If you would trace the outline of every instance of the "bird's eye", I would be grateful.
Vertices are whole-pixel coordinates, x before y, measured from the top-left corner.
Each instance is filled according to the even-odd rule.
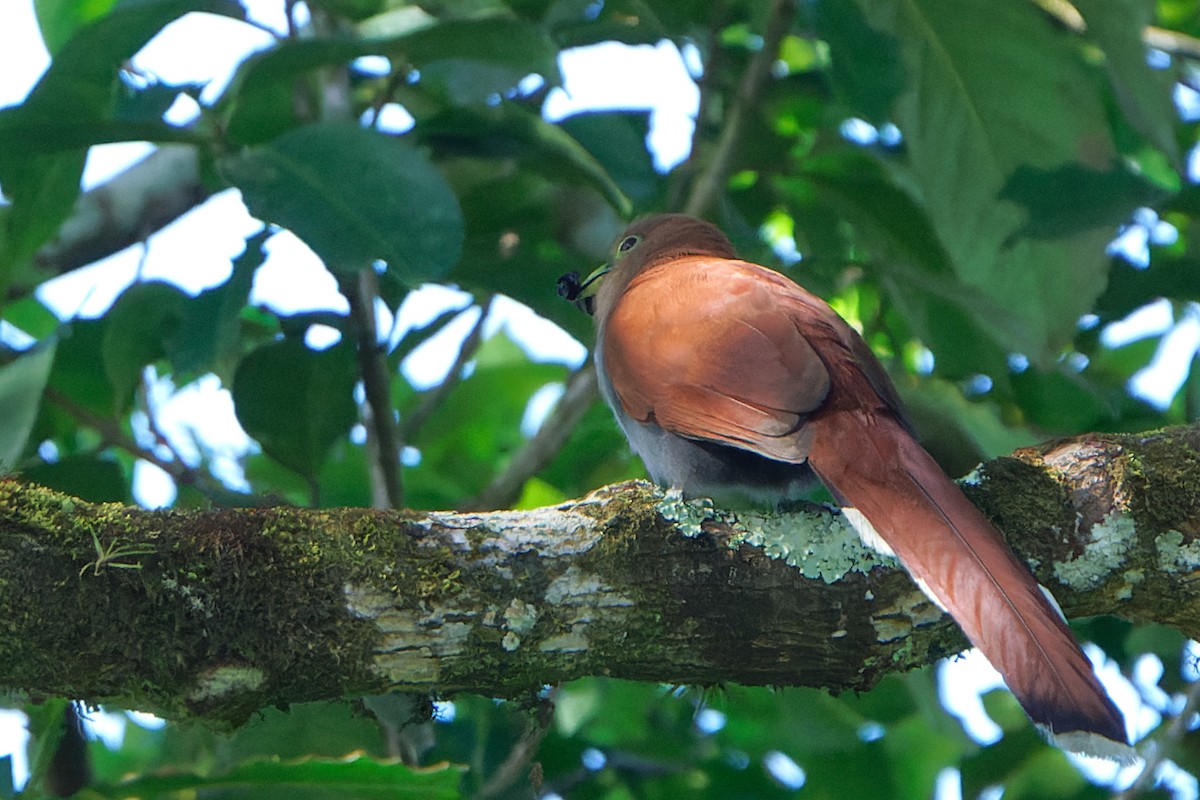
[[[640,241],[640,237],[635,235],[631,235],[622,240],[618,247],[618,252],[624,253],[631,249]]]

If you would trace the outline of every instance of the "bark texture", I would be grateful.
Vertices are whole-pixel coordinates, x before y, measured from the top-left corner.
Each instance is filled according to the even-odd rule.
[[[868,688],[888,672],[923,665],[963,647],[961,633],[895,566],[862,549],[837,514],[821,508],[787,515],[711,515],[638,483],[608,487],[559,507],[516,512],[466,513],[293,508],[155,512],[114,505],[91,505],[13,478],[0,484],[0,687],[41,695],[60,695],[234,726],[262,707],[395,689],[518,696],[548,684],[590,674],[705,685],[727,682],[825,687],[835,691]],[[1190,637],[1200,637],[1200,591],[1195,580],[1200,556],[1200,427],[1130,435],[1092,435],[1032,448],[985,464],[963,486],[1058,597],[1068,617],[1106,613],[1174,625]]]

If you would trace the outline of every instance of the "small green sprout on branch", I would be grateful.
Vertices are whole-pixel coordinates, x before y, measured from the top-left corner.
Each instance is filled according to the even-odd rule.
[[[97,534],[93,531],[90,535],[92,539],[97,558],[84,565],[79,572],[81,578],[90,567],[94,576],[99,576],[103,568],[107,567],[123,569],[142,569],[142,564],[124,562],[117,560],[132,556],[148,555],[154,552],[153,548],[140,545],[119,545],[119,539],[115,539],[106,546],[102,544]]]

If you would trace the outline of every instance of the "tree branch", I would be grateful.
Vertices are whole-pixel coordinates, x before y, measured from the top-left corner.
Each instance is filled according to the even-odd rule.
[[[377,277],[371,269],[363,269],[356,276],[341,281],[340,290],[349,303],[351,320],[357,333],[356,349],[366,402],[364,410],[372,454],[370,471],[373,503],[376,508],[400,508],[403,504],[403,488],[401,479],[400,444],[393,408],[390,377],[387,366],[386,351],[379,339],[375,311],[375,300],[377,296]]]
[[[179,485],[192,486],[210,498],[225,495],[229,491],[205,472],[191,467],[174,450],[155,424],[151,411],[147,410],[154,435],[166,444],[175,456],[175,460],[164,458],[150,448],[141,446],[131,435],[127,434],[118,422],[94,412],[52,387],[46,387],[45,398],[83,425],[92,428],[99,434],[104,444],[124,451],[136,458],[152,464],[165,472]]]
[[[460,345],[459,352],[442,382],[427,393],[421,403],[401,420],[399,437],[401,444],[410,442],[430,416],[461,381],[463,370],[469,360],[473,357],[482,341],[483,328],[491,310],[495,295],[489,297],[481,306],[481,313],[476,323]]]
[[[725,116],[721,133],[710,163],[701,173],[684,207],[684,213],[696,216],[704,215],[715,201],[732,169],[734,156],[739,145],[746,116],[756,105],[758,96],[768,76],[770,68],[777,57],[780,44],[791,23],[795,10],[792,0],[772,0],[760,50],[754,55],[740,82],[729,113]]]
[[[50,274],[62,274],[87,265],[139,242],[207,199],[211,193],[201,179],[197,148],[189,145],[162,145],[146,158],[107,182],[81,195],[71,215],[54,238],[37,252],[35,261],[39,268]]]
[[[917,590],[902,571],[861,550],[840,516],[821,509],[762,524],[752,517],[674,524],[661,516],[662,496],[643,483],[607,487],[577,502],[525,512],[462,513],[294,509],[152,512],[112,504],[93,505],[8,478],[0,489],[0,686],[235,725],[264,706],[393,690],[517,696],[586,674],[707,685],[725,682],[867,689],[887,673],[926,664],[965,646],[959,630]],[[998,524],[1071,616],[1109,613],[1173,625],[1191,637],[1200,636],[1200,543],[1200,426],[1139,435],[1079,437],[988,462],[964,489]],[[796,551],[796,535],[810,541],[798,569],[780,554]]]

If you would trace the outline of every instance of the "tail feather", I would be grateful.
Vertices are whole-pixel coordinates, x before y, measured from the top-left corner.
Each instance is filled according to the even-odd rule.
[[[1122,760],[1130,756],[1122,716],[1098,682],[1089,663],[1061,617],[1026,566],[1017,559],[997,531],[893,416],[857,410],[841,410],[821,418],[809,459],[810,466],[845,505],[855,507],[927,593],[956,620],[970,641],[993,663],[1033,722],[1069,749]],[[1108,741],[1094,742],[1090,734]]]

